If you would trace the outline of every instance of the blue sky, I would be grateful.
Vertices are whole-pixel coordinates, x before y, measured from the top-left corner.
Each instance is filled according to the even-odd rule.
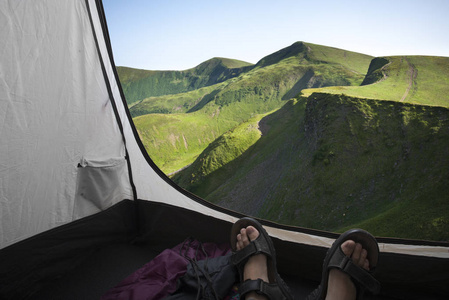
[[[224,1],[206,0],[103,0],[116,65],[152,70],[185,70],[213,57],[225,57],[255,63],[265,56],[290,45],[297,41],[302,41],[339,48],[375,56],[408,55],[426,55],[449,56],[449,0],[389,0],[365,1],[323,0],[319,1],[285,0],[228,0]]]

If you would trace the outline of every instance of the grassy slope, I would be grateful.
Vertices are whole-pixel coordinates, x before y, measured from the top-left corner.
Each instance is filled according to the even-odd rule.
[[[332,48],[321,47],[312,44],[296,43],[291,46],[281,50],[268,57],[269,63],[259,63],[252,69],[224,82],[194,91],[173,95],[148,98],[131,108],[132,115],[142,115],[136,119],[136,124],[147,150],[153,159],[164,172],[171,173],[192,162],[207,146],[212,140],[227,131],[257,114],[263,114],[281,107],[285,101],[295,96],[304,88],[314,86],[318,87],[336,84],[360,84],[365,77],[357,71],[363,69],[367,70],[371,57]],[[191,112],[189,113],[177,113],[176,117],[167,115],[153,115],[158,112],[170,113],[177,112]],[[187,142],[188,147],[172,143],[173,139],[181,142],[181,138]],[[357,63],[351,63],[347,60],[354,55]],[[196,125],[194,121],[197,117],[200,125]],[[329,58],[327,62],[323,58],[326,54]],[[207,119],[210,125],[202,125]]]
[[[337,64],[341,65],[351,71],[365,76],[367,69],[367,62],[368,58],[370,61],[374,58],[367,55],[336,48],[313,44],[307,43],[306,45],[312,50],[309,56],[312,60],[319,61],[326,63],[330,63]]]
[[[437,105],[447,106],[449,59],[440,57],[394,57],[387,59],[376,59],[370,71],[372,83],[383,78],[383,72],[387,75],[386,79],[374,84],[357,87],[332,87],[308,90],[309,99],[302,98],[296,105],[290,102],[277,112],[261,120],[271,128],[269,134],[260,139],[238,158],[188,187],[200,196],[225,206],[264,218],[295,225],[341,231],[354,226],[368,229],[377,235],[438,240],[449,240],[449,174],[448,109],[440,107],[429,107]],[[314,90],[340,94],[342,89],[346,95],[349,91],[359,98],[321,94],[310,95]],[[379,98],[393,98],[396,102],[368,100],[373,95]],[[428,105],[416,105],[400,103],[401,98],[406,102],[413,102]],[[182,172],[174,179],[182,184]]]
[[[306,90],[302,92],[306,96],[316,91],[320,92],[349,95],[354,97],[400,101],[411,103],[442,106],[449,106],[449,72],[449,58],[443,57],[409,56],[405,57],[386,57],[389,63],[382,72],[377,69],[371,70],[372,72],[385,73],[386,79],[378,82],[360,87],[328,87],[317,90]],[[407,92],[407,96],[403,99],[403,97]]]
[[[144,145],[157,165],[168,174],[175,171],[192,162],[208,144],[215,140],[222,132],[221,126],[229,127],[236,126],[237,122],[229,125],[225,122],[221,123],[215,115],[219,113],[218,109],[216,112],[210,111],[191,114],[170,114],[172,115],[157,114],[147,115],[134,118],[134,122]],[[157,153],[151,152],[151,149],[156,149]]]
[[[240,156],[261,138],[261,131],[259,131],[259,121],[265,115],[258,115],[244,122],[243,122],[231,130],[228,131],[212,142],[190,166],[182,172],[184,176],[175,175],[172,179],[180,185],[183,186],[191,186],[201,184],[204,178],[228,164]],[[185,176],[186,173],[190,176]]]
[[[204,178],[203,184],[190,188],[197,194],[221,205],[253,215],[288,224],[330,230],[344,230],[346,226],[358,226],[368,229],[377,235],[440,240],[449,240],[449,204],[447,200],[449,189],[449,157],[447,152],[449,144],[449,110],[445,108],[415,105],[384,101],[364,100],[342,96],[322,94],[314,94],[307,100],[301,99],[296,103],[291,101],[278,111],[262,119],[271,129],[237,159]]]
[[[165,114],[174,113],[186,113],[190,111],[195,111],[197,107],[201,107],[203,103],[207,103],[212,100],[215,95],[230,82],[226,80],[226,82],[200,88],[190,92],[182,93],[172,95],[172,94],[156,97],[149,97],[133,105],[130,109],[131,115],[134,117],[147,114],[161,113]]]

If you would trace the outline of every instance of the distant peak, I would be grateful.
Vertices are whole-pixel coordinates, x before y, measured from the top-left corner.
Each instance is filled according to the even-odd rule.
[[[195,67],[194,69],[198,72],[202,72],[213,69],[220,68],[232,69],[245,67],[250,66],[254,65],[253,64],[243,61],[239,60],[220,57],[214,57],[210,59],[209,59]]]
[[[263,58],[255,65],[263,67],[270,65],[275,64],[284,59],[290,57],[295,56],[301,53],[307,52],[308,48],[304,42],[296,42],[291,45],[278,51]]]

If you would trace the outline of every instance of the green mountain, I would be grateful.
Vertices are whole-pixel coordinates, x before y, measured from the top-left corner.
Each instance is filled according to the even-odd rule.
[[[135,119],[136,124],[144,144],[154,161],[167,173],[171,173],[189,164],[217,137],[257,114],[263,114],[279,108],[289,99],[293,98],[304,88],[340,85],[361,85],[372,57],[365,55],[332,48],[299,42],[263,59],[254,66],[237,76],[222,82],[184,93],[147,98],[132,106],[130,110]],[[198,126],[195,123],[194,119],[200,120]]]
[[[125,76],[123,73],[125,69],[119,67],[119,73],[128,103],[133,102],[127,98],[133,98],[134,93],[128,93],[128,85],[131,81],[130,89],[142,91],[146,94],[130,109],[133,116],[155,113],[183,113],[200,109],[209,101],[215,99],[217,103],[221,104],[254,96],[258,97],[272,98],[272,93],[282,94],[274,96],[285,100],[294,97],[304,88],[314,88],[339,85],[344,86],[361,84],[365,76],[372,57],[365,55],[334,48],[298,42],[262,59],[254,66],[235,67],[244,63],[240,61],[215,58],[205,62],[193,69],[186,71],[145,71],[152,74],[164,74],[172,76],[184,76],[189,79],[193,77],[182,72],[192,72],[204,80],[200,81],[195,79],[196,86],[190,86],[185,91],[195,90],[187,93],[174,87],[173,82],[179,84],[186,80],[169,80],[164,82],[159,78],[160,90],[164,86],[171,85],[171,92],[160,91],[161,95],[149,85],[146,91],[135,88],[142,81],[134,76]],[[150,77],[155,80],[156,76]],[[281,91],[272,91],[276,89]]]
[[[124,67],[117,67],[117,70],[121,84],[129,106],[148,97],[180,93],[193,90],[225,81],[230,78],[238,76],[241,73],[252,68],[252,64],[242,61],[223,58],[214,58],[202,63],[194,68],[183,71],[152,71],[136,69]]]

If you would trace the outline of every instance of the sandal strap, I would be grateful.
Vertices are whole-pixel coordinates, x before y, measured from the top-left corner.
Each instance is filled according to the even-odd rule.
[[[344,254],[340,247],[335,251],[328,264],[328,269],[335,268],[340,269],[351,277],[355,282],[359,284],[367,290],[374,294],[380,293],[381,286],[379,282],[366,270],[356,265],[352,261],[352,259]]]
[[[247,280],[242,283],[239,288],[239,292],[241,299],[245,299],[245,295],[253,291],[259,294],[265,295],[269,299],[273,299],[280,300],[287,299],[277,283],[268,283],[260,279],[256,280]]]
[[[233,253],[231,257],[231,262],[236,266],[238,266],[245,263],[249,258],[251,256],[259,254],[264,254],[268,257],[266,258],[271,258],[272,256],[272,252],[271,254],[270,248],[266,240],[262,238],[258,238],[255,240],[250,242],[250,244],[242,249]],[[258,236],[261,237],[262,235]]]

